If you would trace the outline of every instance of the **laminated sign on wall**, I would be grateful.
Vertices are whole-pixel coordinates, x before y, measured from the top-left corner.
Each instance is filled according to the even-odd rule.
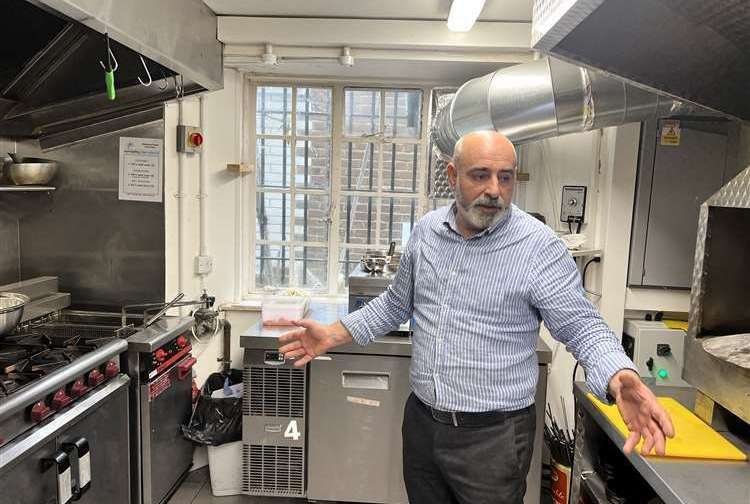
[[[163,139],[121,137],[119,148],[119,200],[127,200],[157,202],[162,202],[163,172]]]
[[[681,133],[679,120],[665,120],[661,122],[661,137],[660,144],[666,146],[678,146],[680,143],[680,139]]]

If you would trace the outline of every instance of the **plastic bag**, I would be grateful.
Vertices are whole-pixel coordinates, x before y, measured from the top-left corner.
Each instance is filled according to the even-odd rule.
[[[218,372],[211,374],[206,381],[194,406],[192,415],[187,425],[182,426],[183,435],[188,439],[198,444],[204,445],[217,446],[227,443],[242,440],[242,399],[237,397],[212,398],[211,394],[215,391],[230,387],[236,390],[235,386],[242,383],[242,371],[231,369],[228,377]]]

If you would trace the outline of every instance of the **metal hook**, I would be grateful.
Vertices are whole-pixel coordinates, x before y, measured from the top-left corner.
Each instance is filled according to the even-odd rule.
[[[108,54],[108,58],[111,58],[111,61],[108,61],[108,63],[113,72],[119,68],[119,65],[110,47],[109,38],[107,33],[105,33],[105,38],[106,46]],[[102,68],[107,72],[107,66],[100,60],[99,62]],[[114,62],[114,67],[112,67],[112,62]]]
[[[152,83],[152,78],[148,68],[144,59],[142,55],[139,55],[141,61],[146,72],[147,78],[148,76],[148,81],[147,83],[142,80],[140,76],[139,75],[138,80],[142,86],[149,87]]]

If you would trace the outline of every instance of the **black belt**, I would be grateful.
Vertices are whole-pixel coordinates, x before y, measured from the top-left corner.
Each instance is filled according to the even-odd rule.
[[[497,424],[516,416],[527,413],[533,408],[533,404],[525,408],[519,410],[509,411],[467,412],[453,412],[438,410],[428,405],[421,400],[414,394],[415,401],[430,414],[435,421],[456,427],[483,427]]]

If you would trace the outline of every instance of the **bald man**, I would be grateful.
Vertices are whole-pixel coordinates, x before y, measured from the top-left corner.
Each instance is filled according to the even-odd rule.
[[[644,437],[643,451],[664,454],[665,438],[674,435],[671,419],[640,379],[614,334],[584,295],[579,273],[564,244],[551,229],[511,204],[516,176],[516,155],[512,143],[495,131],[468,134],[457,142],[452,163],[447,166],[449,179],[456,195],[455,204],[429,213],[416,224],[403,254],[398,271],[390,288],[363,308],[328,326],[300,319],[297,329],[280,337],[281,351],[301,366],[334,347],[354,340],[363,346],[412,319],[411,395],[405,406],[402,431],[404,477],[410,504],[506,504],[523,502],[535,428],[534,402],[538,365],[535,351],[541,319],[556,339],[562,341],[584,367],[589,388],[602,399],[616,402],[631,433],[623,448],[628,453]]]

